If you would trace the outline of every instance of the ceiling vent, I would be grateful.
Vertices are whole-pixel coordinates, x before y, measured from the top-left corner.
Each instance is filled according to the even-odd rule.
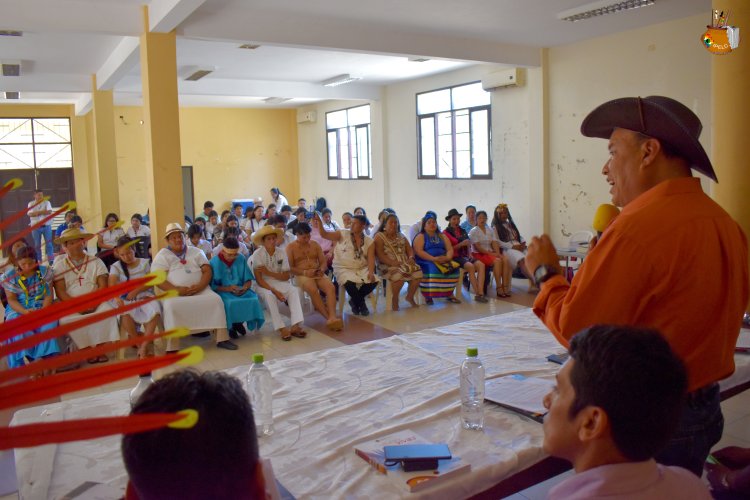
[[[252,44],[243,44],[238,47],[241,49],[254,50],[259,48],[262,45]]]
[[[291,100],[293,98],[277,97],[269,97],[264,99],[264,102],[271,105],[277,105]]]
[[[18,91],[7,91],[4,93],[6,101],[7,100],[16,100],[20,99],[20,92]]]
[[[20,76],[21,70],[20,63],[2,63],[2,76],[9,77]]]
[[[184,79],[187,81],[196,81],[201,79],[210,74],[215,70],[212,69],[198,69]]]
[[[0,36],[10,36],[19,37],[23,35],[23,31],[13,30],[0,30]]]

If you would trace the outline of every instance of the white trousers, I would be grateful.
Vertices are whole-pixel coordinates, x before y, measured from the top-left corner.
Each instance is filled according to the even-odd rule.
[[[293,285],[287,281],[280,281],[269,278],[264,280],[275,289],[282,293],[286,299],[291,313],[291,321],[290,326],[303,322],[304,318],[302,308],[303,293],[301,289]],[[275,295],[269,290],[256,285],[255,290],[265,303],[270,314],[274,330],[278,330],[284,328],[285,324],[279,311],[279,302]]]

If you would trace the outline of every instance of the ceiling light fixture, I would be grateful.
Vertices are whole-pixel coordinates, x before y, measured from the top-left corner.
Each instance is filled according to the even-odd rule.
[[[360,80],[363,78],[356,76],[352,76],[349,74],[343,74],[332,78],[325,80],[321,82],[322,85],[328,87],[334,87]]]
[[[576,8],[563,11],[557,14],[558,19],[573,22],[590,19],[594,17],[635,9],[642,7],[653,5],[656,0],[627,0],[618,2],[611,0],[603,0],[586,4]]]
[[[253,50],[257,49],[262,46],[261,45],[253,44],[243,44],[238,47],[238,48],[243,49]]]
[[[20,99],[20,92],[18,91],[4,91],[4,96],[6,100],[16,100]]]
[[[1,64],[1,75],[5,77],[16,77],[20,76],[21,72],[21,66],[20,62],[5,62]]]
[[[413,62],[420,62],[418,63],[426,62],[430,60],[429,58],[417,57],[410,57],[409,56],[408,61]]]
[[[185,81],[195,81],[199,80],[203,78],[214,71],[214,69],[205,68],[203,69],[199,69],[191,73],[189,76],[185,77]]]
[[[0,36],[12,36],[19,37],[23,35],[23,31],[13,30],[0,30]]]
[[[268,104],[274,105],[283,103],[291,100],[293,98],[277,97],[269,97],[262,100]]]

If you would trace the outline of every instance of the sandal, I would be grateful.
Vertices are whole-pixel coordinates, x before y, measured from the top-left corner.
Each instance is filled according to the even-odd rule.
[[[332,330],[335,331],[339,331],[343,329],[343,320],[339,318],[337,318],[327,323],[327,327]]]
[[[109,357],[105,354],[101,354],[103,355],[98,356],[97,361],[100,363],[108,362],[109,361]]]
[[[461,302],[460,300],[453,296],[447,298],[447,301],[454,304],[460,304]]]
[[[292,331],[291,334],[294,337],[299,338],[301,339],[306,337],[307,336],[307,332],[303,330],[294,330],[296,331]]]
[[[94,358],[89,358],[87,359],[87,363],[91,364],[95,364],[99,362],[98,357],[92,357]]]
[[[291,341],[292,339],[292,335],[287,329],[283,329],[281,330],[280,331],[281,335],[281,339],[284,341]]]

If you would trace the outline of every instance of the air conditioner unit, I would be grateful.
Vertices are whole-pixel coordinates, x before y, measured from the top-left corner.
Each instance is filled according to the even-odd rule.
[[[486,75],[482,80],[482,86],[484,90],[491,91],[499,88],[510,87],[523,86],[525,82],[525,74],[523,68],[511,68]]]
[[[297,124],[306,123],[315,123],[317,120],[317,115],[316,111],[306,111],[302,112],[297,112]]]

